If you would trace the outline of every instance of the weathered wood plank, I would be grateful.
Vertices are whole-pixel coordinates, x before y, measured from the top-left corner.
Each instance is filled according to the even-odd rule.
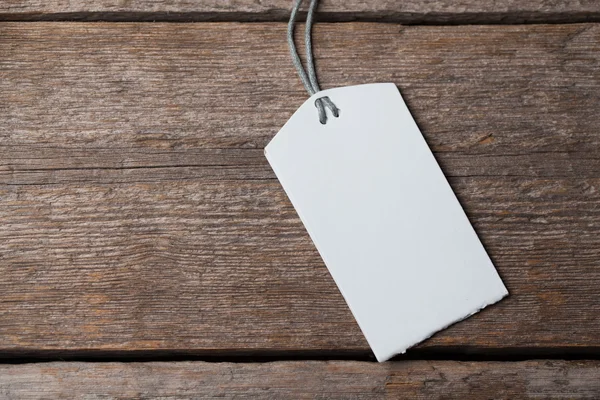
[[[60,350],[143,350],[166,349],[203,353],[215,350],[294,350],[367,351],[367,345],[260,150],[306,97],[289,61],[284,24],[165,24],[5,23],[0,25],[0,304],[0,347],[3,351]],[[600,120],[596,117],[600,96],[600,25],[402,27],[386,24],[318,24],[315,42],[324,87],[383,81],[396,81],[510,290],[512,297],[428,340],[422,347],[462,346],[481,349],[512,347],[599,348],[600,172]]]
[[[595,0],[562,1],[542,0],[521,1],[517,0],[442,0],[430,1],[408,0],[403,1],[389,0],[329,0],[320,2],[319,19],[323,21],[350,21],[355,19],[407,23],[506,23],[529,22],[587,22],[600,20],[600,3]],[[292,0],[237,0],[233,1],[209,0],[198,1],[182,0],[169,1],[161,0],[107,0],[100,2],[89,0],[10,0],[0,3],[0,20],[25,20],[62,19],[132,21],[136,20],[159,21],[264,21],[283,20],[289,17]]]
[[[185,362],[117,363],[56,363],[13,365],[0,365],[0,395],[6,398],[25,399],[84,398],[123,399],[254,398],[279,399],[283,398],[306,399],[320,398],[337,399],[519,399],[597,399],[600,395],[600,361],[534,361],[510,363],[486,362],[414,361],[378,364],[358,362],[310,362],[277,362],[261,364]]]

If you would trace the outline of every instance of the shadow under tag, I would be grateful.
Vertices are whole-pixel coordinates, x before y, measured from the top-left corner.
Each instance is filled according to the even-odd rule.
[[[436,332],[502,299],[508,292],[407,108],[396,86],[390,82],[338,88],[321,91],[305,102],[265,148],[266,156],[341,292],[378,360],[384,361],[429,337]],[[340,110],[340,116],[321,125],[315,111],[315,100],[327,95]]]

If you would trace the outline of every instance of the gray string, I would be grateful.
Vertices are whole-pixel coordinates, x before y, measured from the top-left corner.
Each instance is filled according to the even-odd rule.
[[[315,67],[312,49],[312,27],[314,19],[314,14],[319,0],[311,0],[306,20],[305,35],[305,40],[307,64],[307,69],[308,73],[305,71],[295,45],[294,38],[294,32],[297,13],[303,1],[304,0],[297,0],[292,10],[288,25],[287,38],[293,63],[307,92],[312,96],[320,91],[317,77]],[[339,117],[339,110],[331,100],[327,96],[323,96],[315,101],[315,105],[318,111],[319,119],[322,124],[326,124],[327,120],[327,115],[325,107],[329,108],[335,117]]]

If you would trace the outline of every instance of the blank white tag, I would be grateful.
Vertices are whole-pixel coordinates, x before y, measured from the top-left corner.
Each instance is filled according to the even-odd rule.
[[[394,84],[381,83],[331,89],[320,92],[306,101],[265,148],[265,154],[379,361],[384,361],[429,337],[436,332],[498,301],[508,293]],[[313,102],[321,96],[328,96],[340,110],[339,118],[329,117],[327,124],[321,125]]]

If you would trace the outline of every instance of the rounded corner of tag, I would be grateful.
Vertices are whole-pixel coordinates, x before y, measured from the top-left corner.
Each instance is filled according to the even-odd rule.
[[[396,93],[401,94],[399,87],[395,84],[397,83],[389,82],[385,82],[380,85],[391,92]]]

